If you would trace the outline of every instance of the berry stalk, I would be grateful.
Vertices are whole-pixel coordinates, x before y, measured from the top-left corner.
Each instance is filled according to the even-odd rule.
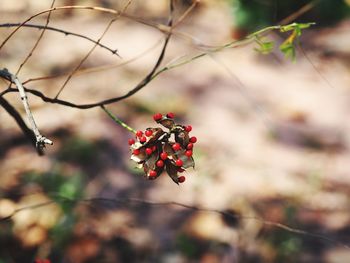
[[[114,115],[102,105],[101,107],[108,115],[111,119],[112,119],[118,124],[127,130],[135,134],[136,134],[137,131],[129,126],[121,120]]]

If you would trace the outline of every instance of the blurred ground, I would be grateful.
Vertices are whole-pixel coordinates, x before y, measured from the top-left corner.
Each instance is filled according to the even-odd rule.
[[[296,64],[286,60],[277,51],[267,57],[254,52],[254,45],[225,50],[197,60],[161,75],[131,98],[109,106],[110,110],[135,129],[144,129],[154,124],[151,116],[156,112],[175,112],[180,123],[192,125],[199,140],[195,153],[196,170],[186,172],[186,182],[177,187],[166,175],[149,182],[143,179],[130,161],[127,140],[131,135],[113,122],[98,108],[82,110],[45,103],[33,96],[29,97],[37,123],[43,133],[54,140],[54,146],[48,148],[44,157],[39,157],[6,111],[0,111],[0,192],[0,216],[5,217],[14,209],[55,199],[55,204],[20,212],[11,219],[0,223],[0,262],[27,262],[37,257],[50,257],[53,262],[320,262],[348,262],[350,250],[337,243],[349,244],[350,127],[349,122],[350,21],[344,21],[333,27],[306,30],[301,40],[304,53],[299,49]],[[84,63],[83,68],[117,64],[143,54],[138,60],[123,66],[73,77],[59,98],[78,103],[88,103],[124,94],[139,82],[155,63],[163,36],[158,30],[126,19],[120,19],[113,24],[101,43],[119,51],[121,58],[101,48],[97,48],[91,57]],[[46,31],[36,51],[19,75],[22,81],[29,78],[70,72],[93,45],[86,40],[53,32]],[[208,45],[220,45],[231,41],[232,17],[228,4],[223,1],[205,1],[176,29]],[[199,212],[175,206],[155,206],[134,202],[108,202],[78,203],[62,201],[57,194],[72,198],[90,197],[115,198],[135,198],[155,202],[177,202],[212,209],[218,209],[244,216],[254,216],[320,234],[338,242],[291,233],[249,218],[233,221],[211,212]],[[112,17],[90,11],[53,12],[49,25],[98,39]],[[25,28],[17,33],[0,52],[1,66],[15,72],[36,41],[41,31]],[[3,1],[0,5],[0,23],[18,23],[49,5],[23,1]],[[130,13],[161,23],[167,20],[167,1],[155,4],[151,1],[134,1],[129,8]],[[163,64],[185,55],[190,57],[200,52],[178,34],[172,39]],[[27,83],[27,87],[37,89],[49,96],[55,95],[66,78],[65,77]],[[5,97],[23,113],[19,94],[9,94]],[[4,39],[12,30],[0,28],[0,39]],[[45,17],[33,19],[32,23],[45,24]],[[282,35],[272,34],[271,38],[282,43]],[[97,4],[92,1],[78,1],[74,4]],[[75,1],[56,1],[56,6]],[[1,82],[1,91],[8,86]]]

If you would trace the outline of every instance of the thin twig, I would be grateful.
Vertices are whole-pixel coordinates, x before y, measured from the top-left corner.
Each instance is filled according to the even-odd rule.
[[[78,70],[75,75],[77,76],[79,75],[106,70],[110,70],[111,69],[120,67],[129,64],[146,55],[152,50],[158,46],[162,41],[163,37],[162,38],[158,40],[155,44],[130,59],[123,62],[115,63],[113,64],[100,66],[92,67],[87,68]],[[27,79],[22,83],[25,84],[35,81],[52,79],[62,77],[67,75],[70,73],[64,73],[60,74],[54,75]]]
[[[118,51],[117,49],[113,49],[96,41],[93,39],[84,35],[76,33],[69,31],[64,30],[59,28],[48,26],[39,25],[35,24],[31,24],[27,23],[27,24],[22,25],[22,27],[26,27],[40,29],[45,30],[43,29],[49,30],[55,32],[61,33],[67,36],[70,35],[77,37],[82,38],[99,46],[107,50],[113,54],[119,56]],[[0,24],[0,27],[17,27],[21,25],[21,23],[8,23],[4,24]]]
[[[200,1],[201,0],[195,0],[190,6],[178,19],[175,23],[174,22],[173,28],[177,27],[191,12],[197,5]]]
[[[70,10],[74,9],[79,10],[90,10],[107,13],[115,15],[118,15],[146,25],[157,29],[163,32],[169,33],[171,31],[171,27],[162,24],[146,21],[143,19],[126,14],[121,12],[122,11],[106,8],[101,7],[85,6],[62,6],[60,7],[56,7],[45,10],[42,11],[30,17],[23,22],[10,33],[1,44],[0,46],[0,50],[17,31],[24,25],[36,17],[49,12],[66,10]]]
[[[51,103],[58,104],[74,108],[87,109],[97,107],[104,105],[115,103],[122,100],[127,98],[133,95],[139,91],[152,80],[161,74],[165,72],[176,68],[189,63],[193,61],[214,53],[219,52],[226,49],[240,47],[249,44],[254,41],[257,35],[265,34],[273,30],[280,30],[282,26],[270,26],[255,32],[251,34],[245,38],[241,40],[234,41],[199,53],[187,59],[178,62],[166,65],[162,68],[158,69],[160,64],[163,59],[165,52],[170,36],[170,34],[168,34],[165,41],[160,55],[155,65],[149,74],[135,87],[124,95],[104,100],[97,102],[85,104],[78,104],[64,100],[47,97],[46,95],[41,92],[37,90],[26,88],[25,91],[34,95],[41,98],[43,101]],[[17,89],[9,88],[1,93],[3,95],[12,92],[17,92]]]
[[[46,144],[48,144],[52,145],[53,143],[52,141],[42,135],[41,134],[36,124],[33,116],[30,109],[27,96],[25,90],[25,89],[22,84],[17,77],[11,73],[6,69],[2,69],[1,71],[0,69],[0,77],[4,78],[10,81],[15,84],[18,90],[29,121],[31,125],[33,131],[35,135],[36,141],[36,147],[40,150],[42,151]]]
[[[307,53],[301,45],[299,42],[297,45],[297,47],[301,52],[302,54],[307,60],[315,71],[324,81],[328,86],[334,89],[336,89],[335,88],[325,76],[323,75],[310,58]]]
[[[68,76],[64,83],[63,83],[61,87],[57,93],[55,97],[56,98],[58,98],[70,80],[76,73],[82,65],[88,58],[91,55],[98,45],[96,43],[89,51],[81,60],[78,64],[72,71]],[[97,43],[99,43],[108,31],[114,22],[124,13],[125,13],[130,4],[132,0],[130,0],[125,6],[121,12],[122,13],[117,14],[108,24],[97,41]]]
[[[306,4],[296,11],[290,15],[279,22],[280,25],[285,25],[294,21],[299,17],[303,15],[304,14],[309,11],[316,6],[316,4],[321,0],[315,0]]]
[[[14,74],[17,76],[22,68],[26,63],[32,55],[37,47],[43,36],[45,32],[45,28],[44,28],[40,34],[36,42],[31,50],[27,56],[21,64],[18,69],[16,73]],[[51,12],[51,10],[48,14],[45,25],[46,28],[48,25],[50,20]],[[54,5],[56,0],[53,0],[50,7],[52,8]]]

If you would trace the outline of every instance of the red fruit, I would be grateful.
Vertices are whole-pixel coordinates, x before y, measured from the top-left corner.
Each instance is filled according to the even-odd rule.
[[[175,162],[176,166],[181,167],[183,165],[183,161],[181,159],[177,159]]]
[[[191,157],[193,153],[191,150],[187,150],[185,153],[185,154],[187,157]]]
[[[161,120],[163,116],[161,115],[163,114],[157,113],[153,115],[153,119],[156,121],[157,121]]]
[[[147,140],[148,139],[144,136],[143,136],[138,140],[142,143],[145,143]]]
[[[181,176],[179,177],[178,178],[178,182],[181,183],[185,182],[186,179],[185,176]]]
[[[197,138],[194,136],[190,138],[190,142],[192,143],[196,143],[197,142]]]
[[[50,263],[52,262],[48,259],[45,259],[41,262],[44,263]]]
[[[189,143],[186,148],[189,150],[192,150],[193,148],[193,143]]]
[[[149,177],[153,178],[157,176],[157,172],[153,170],[152,169],[149,173]]]
[[[192,131],[192,126],[190,125],[186,126],[185,127],[185,131],[189,132]]]
[[[154,145],[153,147],[152,145],[152,150],[153,152],[156,151],[157,147]]]
[[[176,143],[172,145],[172,149],[175,151],[177,151],[181,149],[181,145],[178,143]]]
[[[133,139],[129,139],[128,142],[129,145],[133,145],[135,142],[135,140]]]
[[[159,160],[156,162],[156,166],[159,167],[163,167],[164,165],[164,161],[163,160]]]
[[[134,151],[133,149],[133,154],[135,155],[139,155],[140,154],[140,150],[139,149],[135,149]]]
[[[163,160],[166,160],[168,156],[167,153],[163,152],[160,154],[160,158]]]
[[[142,137],[143,133],[143,132],[139,130],[139,131],[136,132],[136,136],[138,137]]]
[[[153,131],[151,130],[146,130],[145,133],[146,136],[149,137],[153,134]]]
[[[168,112],[166,116],[169,118],[173,119],[175,116],[175,114],[171,112],[169,114]]]
[[[152,150],[151,148],[146,148],[145,151],[147,155],[151,155],[153,151]]]

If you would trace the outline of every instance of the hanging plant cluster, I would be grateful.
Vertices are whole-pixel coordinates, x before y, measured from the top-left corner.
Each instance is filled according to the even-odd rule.
[[[152,180],[157,178],[165,171],[176,184],[183,183],[186,179],[184,175],[179,175],[187,169],[187,168],[194,167],[193,150],[194,145],[197,141],[197,138],[189,135],[192,129],[190,125],[187,126],[176,124],[174,120],[175,115],[172,112],[165,115],[158,113],[153,116],[153,118],[156,122],[166,128],[167,130],[158,127],[154,128],[148,128],[144,131],[136,131],[136,139],[129,139],[128,144],[129,142],[131,153],[131,159],[137,163],[139,168],[144,170],[146,179]]]

